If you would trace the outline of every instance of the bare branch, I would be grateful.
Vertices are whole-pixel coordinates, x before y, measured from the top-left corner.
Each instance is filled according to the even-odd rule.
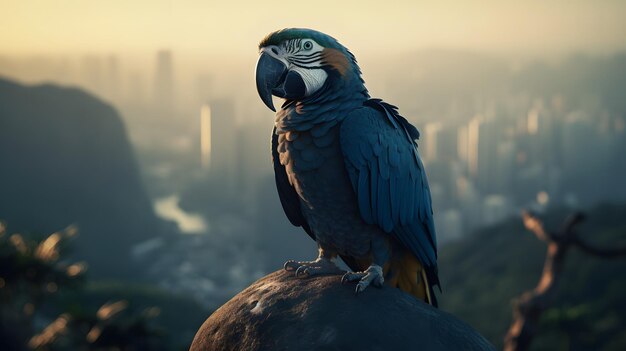
[[[600,248],[589,244],[582,240],[576,235],[572,235],[571,239],[573,245],[579,248],[585,252],[591,255],[600,257],[605,258],[613,258],[622,256],[626,256],[626,247],[610,248]]]
[[[528,350],[534,337],[538,330],[540,317],[545,310],[550,307],[554,300],[558,283],[564,264],[565,257],[570,247],[577,247],[590,255],[607,258],[626,256],[626,247],[612,248],[599,248],[580,239],[574,230],[576,226],[584,220],[585,216],[580,212],[572,213],[563,223],[558,232],[550,232],[545,230],[543,223],[537,216],[527,211],[523,211],[523,221],[526,229],[533,232],[537,238],[548,243],[548,247],[543,272],[537,287],[524,293],[518,298],[514,300],[513,313],[513,321],[505,338],[504,351],[521,351]]]
[[[523,218],[523,222],[526,229],[534,233],[537,237],[539,239],[543,241],[547,241],[551,240],[551,236],[546,232],[544,228],[543,223],[538,217],[529,211],[523,211],[522,214]]]
[[[585,219],[585,215],[581,212],[576,212],[567,217],[567,218],[561,226],[559,230],[559,235],[566,236],[568,236],[568,234],[572,233],[575,226],[580,223]]]

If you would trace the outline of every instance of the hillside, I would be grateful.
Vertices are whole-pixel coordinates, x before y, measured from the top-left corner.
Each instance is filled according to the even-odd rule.
[[[540,276],[544,262],[546,246],[523,228],[521,219],[517,218],[475,233],[461,241],[444,247],[440,251],[439,263],[444,292],[440,299],[442,308],[469,323],[499,348],[511,320],[511,300],[524,291],[534,288]],[[543,316],[539,335],[533,344],[533,350],[626,350],[626,274],[626,259],[604,260],[587,256],[574,249],[569,254],[557,297],[559,303]],[[581,237],[599,246],[626,245],[626,205],[602,205],[587,212],[587,219],[579,228]],[[569,212],[561,210],[548,213],[545,217],[546,228],[555,228]]]
[[[75,257],[88,261],[91,273],[97,276],[128,277],[135,270],[130,259],[130,246],[154,235],[157,230],[157,221],[141,182],[138,168],[121,118],[111,106],[81,90],[50,85],[26,86],[0,79],[0,219],[8,223],[12,232],[25,231],[46,233],[62,229],[71,224],[78,225],[80,234],[74,246]]]

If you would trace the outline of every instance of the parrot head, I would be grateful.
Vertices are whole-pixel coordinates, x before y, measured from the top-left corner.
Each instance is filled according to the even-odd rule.
[[[289,28],[274,32],[265,37],[259,45],[260,55],[256,67],[256,80],[257,90],[261,99],[270,110],[276,111],[272,101],[272,95],[291,101],[300,101],[320,95],[332,82],[352,76],[359,76],[360,72],[353,55],[335,39],[323,33],[311,29]]]

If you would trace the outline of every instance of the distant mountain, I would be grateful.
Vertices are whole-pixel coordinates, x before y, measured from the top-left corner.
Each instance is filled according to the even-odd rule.
[[[523,228],[521,219],[512,219],[501,224],[480,231],[458,242],[441,248],[439,261],[443,292],[440,298],[442,308],[456,315],[474,327],[499,348],[511,320],[511,300],[527,290],[534,288],[538,282],[543,267],[547,246]],[[532,350],[625,350],[626,344],[626,258],[602,259],[586,255],[573,248],[568,254],[562,279],[558,287],[557,304],[543,315],[538,338],[533,343]],[[578,228],[582,238],[601,247],[626,246],[626,205],[603,205],[587,212],[587,220]],[[544,217],[547,229],[556,229],[568,212],[555,210]]]
[[[92,274],[102,277],[128,277],[136,270],[130,258],[131,245],[152,237],[157,232],[157,219],[141,182],[138,167],[121,118],[112,106],[81,90],[50,85],[24,86],[0,78],[0,220],[6,221],[10,232],[27,231],[47,234],[73,224],[78,224],[80,234],[73,248],[76,256],[87,261]]]

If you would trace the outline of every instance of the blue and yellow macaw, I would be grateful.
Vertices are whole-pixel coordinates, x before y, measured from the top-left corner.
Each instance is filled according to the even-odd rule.
[[[358,281],[355,293],[360,293],[370,285],[379,286],[385,284],[399,288],[436,307],[436,301],[432,286],[438,286],[436,240],[429,186],[417,148],[418,130],[397,112],[397,108],[378,99],[370,98],[354,56],[334,38],[315,30],[290,28],[272,32],[259,44],[260,54],[256,69],[257,90],[263,102],[275,112],[271,95],[286,99],[277,113],[271,141],[272,154],[277,188],[284,211],[293,225],[302,227],[318,244],[320,256],[314,261],[289,261],[285,263],[285,270],[295,271],[296,276],[311,276],[325,274],[344,274],[342,282]],[[353,271],[344,273],[333,261],[339,255]]]

